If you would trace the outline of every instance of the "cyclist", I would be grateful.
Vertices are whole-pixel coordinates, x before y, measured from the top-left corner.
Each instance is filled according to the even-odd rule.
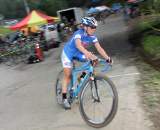
[[[73,58],[77,58],[81,60],[85,59],[89,59],[92,60],[97,58],[96,56],[86,49],[86,47],[90,44],[94,45],[95,47],[102,57],[103,57],[109,62],[113,61],[111,59],[100,45],[97,38],[94,34],[98,25],[97,22],[94,17],[85,17],[81,19],[81,22],[82,28],[81,28],[75,32],[71,38],[65,45],[62,52],[61,56],[62,66],[63,64],[64,77],[62,85],[62,93],[63,105],[65,109],[70,109],[71,107],[67,99],[67,86],[69,85],[71,78],[71,74],[73,63]]]

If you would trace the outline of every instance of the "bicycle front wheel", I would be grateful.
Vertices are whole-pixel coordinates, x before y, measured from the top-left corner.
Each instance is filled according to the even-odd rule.
[[[98,128],[103,127],[110,123],[114,117],[116,113],[118,105],[118,94],[115,86],[111,80],[108,77],[100,75],[96,75],[94,80],[92,80],[88,79],[88,81],[82,89],[80,93],[80,111],[83,118],[86,122],[90,126]]]

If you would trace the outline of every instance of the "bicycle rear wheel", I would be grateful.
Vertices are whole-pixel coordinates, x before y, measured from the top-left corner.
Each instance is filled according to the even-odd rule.
[[[55,89],[56,95],[57,103],[61,105],[62,103],[62,85],[63,75],[63,71],[60,71],[57,77],[56,84],[56,88],[55,86],[56,91]]]
[[[64,75],[63,70],[59,72],[57,77],[55,90],[56,94],[56,99],[58,104],[61,105],[62,105],[63,100],[62,97],[62,84]],[[74,98],[73,97],[73,91],[70,87],[66,88],[68,89],[67,92],[67,98],[70,104],[72,103]]]
[[[118,104],[118,94],[116,90],[115,86],[111,80],[108,77],[100,75],[97,75],[93,81],[88,79],[88,82],[85,84],[80,93],[80,109],[81,115],[88,125],[98,128],[106,126],[107,124],[111,122],[115,115],[117,110]]]

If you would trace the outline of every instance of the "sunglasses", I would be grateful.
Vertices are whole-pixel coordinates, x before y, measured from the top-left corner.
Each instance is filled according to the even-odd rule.
[[[87,26],[90,27],[92,29],[96,29],[96,27],[94,26]]]
[[[94,26],[90,26],[91,29],[96,29],[96,27]]]

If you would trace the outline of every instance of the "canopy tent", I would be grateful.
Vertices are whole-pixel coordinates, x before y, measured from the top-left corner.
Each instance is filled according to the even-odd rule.
[[[57,17],[52,17],[56,23],[57,22],[61,20]]]
[[[22,20],[16,24],[12,26],[10,26],[10,29],[15,30],[27,27],[31,27],[36,25],[40,25],[53,22],[55,21],[54,18],[55,17],[48,16],[38,11],[33,10],[31,13],[30,12],[28,16],[27,16]]]
[[[28,27],[20,29],[21,33],[22,31],[24,35],[27,36],[29,35],[29,30],[30,28],[30,32],[35,33],[39,31],[40,30],[38,26],[33,26],[29,28]]]

